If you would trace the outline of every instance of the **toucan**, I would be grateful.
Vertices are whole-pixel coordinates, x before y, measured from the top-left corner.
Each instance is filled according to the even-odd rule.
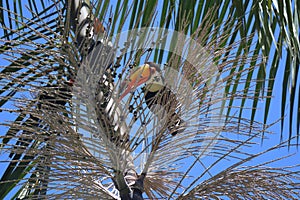
[[[146,62],[146,63],[135,69],[133,71],[130,75],[129,79],[121,84],[125,87],[124,92],[120,96],[120,100],[124,98],[127,94],[135,90],[139,86],[145,83],[146,84],[143,89],[145,102],[148,107],[153,113],[157,113],[157,109],[154,109],[156,105],[162,106],[166,112],[167,116],[166,126],[173,137],[178,133],[184,132],[185,127],[184,122],[181,117],[179,112],[176,111],[180,103],[177,100],[176,95],[172,92],[170,88],[166,87],[163,76],[162,75],[161,70],[157,64],[153,62]]]
[[[42,104],[45,103],[49,103],[50,106],[55,107],[59,107],[64,106],[67,102],[68,100],[72,98],[71,91],[71,89],[74,83],[74,81],[71,77],[68,81],[64,81],[63,83],[59,84],[49,84],[45,86],[46,90],[42,91],[41,94],[38,95],[39,101],[37,106],[40,110]],[[92,54],[92,51],[97,48],[108,48],[110,47],[99,47],[103,44],[99,41],[96,39],[105,33],[105,28],[98,18],[95,18],[93,22],[93,30],[94,36],[92,40],[91,46],[88,50],[89,54]],[[88,55],[88,59],[93,60],[90,62],[95,62],[96,58],[89,58],[92,56]]]

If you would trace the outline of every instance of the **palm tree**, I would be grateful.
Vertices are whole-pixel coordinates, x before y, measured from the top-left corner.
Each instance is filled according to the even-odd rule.
[[[153,199],[166,198],[170,199],[267,198],[299,198],[299,166],[279,167],[275,164],[286,156],[258,162],[259,158],[272,153],[283,147],[293,147],[298,136],[288,134],[289,139],[262,151],[253,150],[257,142],[269,135],[269,129],[273,124],[266,124],[269,114],[274,81],[284,69],[281,116],[286,115],[285,106],[290,101],[289,116],[295,116],[294,109],[298,105],[296,98],[299,57],[299,3],[295,1],[284,3],[275,1],[245,2],[216,1],[212,3],[199,1],[119,1],[111,5],[109,1],[94,2],[86,1],[30,1],[26,4],[22,1],[1,3],[1,60],[1,111],[6,120],[1,121],[1,147],[3,166],[0,183],[0,198],[36,199],[47,198]],[[154,113],[145,106],[145,90],[134,85],[129,95],[122,100],[118,98],[134,68],[148,61],[159,63],[164,84],[176,94],[176,110],[185,123],[185,130],[172,137],[165,122],[170,118],[160,106]],[[264,116],[262,122],[256,120],[256,108],[260,99],[265,99]],[[299,129],[298,119],[290,117],[289,127]],[[286,65],[282,65],[281,56],[286,57]],[[286,94],[290,87],[291,95]],[[246,111],[245,107],[250,107],[250,111]]]

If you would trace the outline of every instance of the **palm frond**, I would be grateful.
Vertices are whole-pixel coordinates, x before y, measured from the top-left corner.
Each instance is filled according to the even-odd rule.
[[[232,198],[236,199],[243,198],[274,198],[276,199],[281,198],[288,199],[299,198],[299,165],[287,166],[283,168],[281,167],[273,167],[270,165],[276,165],[275,163],[293,156],[293,154],[260,163],[256,165],[248,165],[246,164],[266,154],[276,151],[280,148],[285,147],[289,144],[289,141],[285,141],[262,152],[254,154],[246,152],[238,152],[237,149],[233,149],[240,154],[245,154],[246,157],[228,167],[224,170],[220,170],[217,174],[202,182],[178,199],[185,199],[191,197],[198,199],[205,198],[219,199],[222,198]],[[219,160],[212,165],[217,165],[223,161]],[[203,175],[209,171],[210,167],[202,173]],[[243,146],[245,141],[241,141]]]

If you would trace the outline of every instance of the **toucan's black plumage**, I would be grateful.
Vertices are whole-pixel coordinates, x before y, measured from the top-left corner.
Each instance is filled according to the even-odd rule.
[[[172,135],[176,135],[177,133],[182,131],[182,129],[180,129],[180,125],[181,127],[183,121],[176,112],[176,110],[178,103],[175,94],[165,87],[160,90],[155,92],[152,92],[145,90],[145,100],[146,104],[151,111],[154,111],[153,106],[158,105],[159,105],[163,106],[167,113],[168,117],[167,127],[169,131],[170,131]]]
[[[174,135],[184,130],[184,123],[180,116],[180,113],[177,112],[177,108],[179,104],[177,100],[176,95],[164,84],[164,80],[162,76],[161,71],[158,65],[152,62],[147,62],[141,66],[131,74],[130,78],[130,82],[127,86],[125,92],[121,95],[121,99],[133,89],[142,84],[147,83],[143,90],[145,94],[144,99],[145,97],[145,102],[149,109],[153,112],[158,112],[155,108],[156,105],[161,105],[166,112],[167,118],[167,123],[166,125],[171,134]]]

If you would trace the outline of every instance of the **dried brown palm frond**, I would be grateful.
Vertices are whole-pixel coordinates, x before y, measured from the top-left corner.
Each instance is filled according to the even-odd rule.
[[[287,156],[279,157],[275,159],[271,159],[255,165],[248,165],[254,160],[269,153],[273,153],[280,148],[287,146],[288,141],[286,141],[258,153],[242,152],[247,156],[222,170],[221,170],[216,174],[194,187],[191,184],[188,188],[192,189],[178,199],[187,199],[191,197],[197,199],[208,198],[217,199],[221,198],[240,199],[248,198],[249,199],[292,199],[299,198],[299,165],[287,165],[284,167],[272,167],[272,164],[276,166],[276,162],[282,161],[295,155],[292,154]],[[215,162],[210,166],[198,177],[203,176],[216,165],[219,163]],[[233,150],[237,152],[237,149]]]

